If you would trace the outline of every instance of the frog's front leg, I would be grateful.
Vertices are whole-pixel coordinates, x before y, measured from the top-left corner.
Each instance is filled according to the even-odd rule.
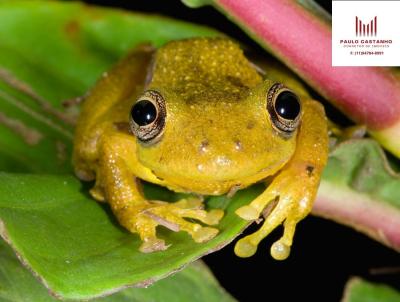
[[[235,247],[235,253],[241,257],[248,257],[254,254],[260,241],[279,225],[284,222],[284,235],[271,246],[271,256],[278,260],[286,259],[289,255],[295,230],[296,224],[311,211],[319,184],[322,171],[327,161],[328,146],[327,123],[323,108],[319,103],[307,99],[303,104],[303,113],[301,125],[298,134],[296,150],[291,160],[276,177],[265,191],[249,205],[240,208],[235,212],[242,218],[248,220],[255,220],[261,215],[268,204],[274,206],[271,212],[266,215],[264,223],[258,231],[239,240]]]
[[[198,223],[189,222],[183,218],[192,218],[209,225],[216,225],[223,216],[223,210],[204,211],[202,200],[186,199],[173,203],[146,200],[141,190],[139,180],[132,172],[142,168],[141,173],[147,173],[148,178],[154,177],[154,183],[160,182],[156,177],[152,176],[151,172],[140,166],[136,159],[135,154],[136,143],[129,134],[121,133],[115,133],[110,135],[106,135],[101,144],[101,158],[97,173],[96,186],[94,192],[104,192],[105,198],[110,205],[120,224],[132,232],[138,234],[143,242],[140,248],[141,252],[151,252],[168,248],[163,240],[156,237],[156,226],[162,225],[174,231],[183,230],[190,234],[196,242],[204,242],[213,238],[219,231],[215,228],[202,226]]]

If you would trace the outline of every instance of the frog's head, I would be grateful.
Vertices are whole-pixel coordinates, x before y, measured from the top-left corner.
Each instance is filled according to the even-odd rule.
[[[252,65],[243,55],[239,47],[226,39],[199,39],[196,46],[192,40],[171,43],[158,50],[152,76],[146,91],[134,103],[131,113],[131,129],[139,141],[137,150],[139,161],[157,176],[173,186],[187,188],[208,194],[219,194],[233,185],[246,186],[275,173],[292,157],[296,146],[296,135],[301,116],[301,105],[297,96],[281,84],[262,79]]]

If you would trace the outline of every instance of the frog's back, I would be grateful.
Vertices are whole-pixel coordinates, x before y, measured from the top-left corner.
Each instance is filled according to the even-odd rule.
[[[193,38],[184,40],[174,41],[168,43],[157,51],[151,84],[152,87],[167,87],[169,91],[173,91],[179,98],[180,101],[193,102],[200,99],[203,102],[206,98],[201,96],[205,91],[209,92],[222,94],[220,99],[226,99],[230,96],[234,97],[244,91],[245,91],[261,82],[261,77],[250,63],[245,57],[239,45],[226,38]]]

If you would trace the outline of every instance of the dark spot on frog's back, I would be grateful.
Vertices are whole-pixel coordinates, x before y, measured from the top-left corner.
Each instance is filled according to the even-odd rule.
[[[248,121],[246,128],[250,130],[254,128],[256,124],[254,121]]]
[[[227,80],[233,85],[241,88],[247,88],[249,87],[244,84],[243,83],[240,78],[235,77],[231,76],[227,76]]]
[[[306,168],[307,174],[310,178],[311,177],[314,170],[314,166],[310,165],[309,164]]]
[[[114,122],[114,125],[115,129],[121,132],[122,132],[126,133],[131,134],[131,130],[129,124],[130,123],[124,122]]]

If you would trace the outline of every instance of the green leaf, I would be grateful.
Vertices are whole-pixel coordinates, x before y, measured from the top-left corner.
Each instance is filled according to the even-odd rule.
[[[216,31],[203,27],[162,17],[127,13],[122,11],[92,7],[77,3],[60,3],[52,1],[0,1],[0,159],[0,169],[5,171],[59,173],[72,172],[69,157],[72,147],[73,127],[64,121],[76,115],[76,107],[66,111],[61,105],[62,101],[83,96],[99,77],[106,70],[130,49],[141,43],[148,42],[158,46],[170,40],[199,36],[217,35]],[[39,98],[26,93],[27,85]],[[50,104],[52,109],[44,108]]]
[[[388,203],[400,209],[400,176],[392,170],[383,151],[380,147],[378,143],[372,140],[362,139],[360,140],[349,140],[341,144],[331,152],[329,160],[330,161],[329,168],[324,170],[324,180],[333,183],[337,185],[346,187],[361,194],[366,194],[377,200]]]
[[[362,278],[354,277],[348,281],[345,290],[342,300],[344,302],[396,302],[400,301],[400,293],[395,290],[387,285],[380,284],[376,284],[360,279]]]
[[[85,299],[97,296],[120,289],[128,285],[145,286],[165,276],[207,253],[222,247],[233,239],[244,227],[247,223],[234,214],[235,209],[251,200],[260,193],[260,187],[255,187],[239,192],[230,201],[225,197],[215,197],[208,204],[225,209],[226,216],[219,225],[220,233],[216,238],[204,244],[195,243],[186,233],[160,232],[167,243],[172,243],[168,250],[156,253],[146,254],[138,252],[140,241],[136,235],[131,234],[121,227],[106,206],[97,203],[88,197],[87,191],[77,179],[71,176],[17,175],[0,172],[0,216],[2,224],[1,236],[10,243],[29,268],[41,277],[46,285],[56,294],[64,298]],[[154,197],[169,197],[164,190],[153,190],[149,189]]]
[[[96,299],[92,301],[115,302],[128,302],[177,301],[196,301],[200,302],[207,301],[235,301],[232,297],[223,290],[205,265],[200,260],[186,267],[185,269],[170,277],[162,280],[147,288],[132,288],[126,289],[109,297]],[[50,295],[46,288],[25,268],[21,264],[10,247],[2,240],[0,240],[0,300],[14,302],[28,302],[33,301],[50,302],[60,301]]]

